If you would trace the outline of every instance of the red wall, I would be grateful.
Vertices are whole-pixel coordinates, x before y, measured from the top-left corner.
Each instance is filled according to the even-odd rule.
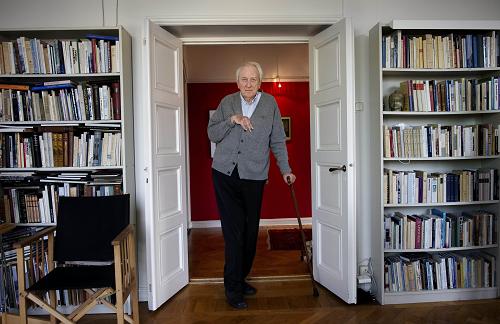
[[[192,221],[217,220],[219,219],[211,177],[211,169],[210,144],[207,134],[207,128],[210,110],[216,109],[220,101],[225,95],[238,91],[236,83],[188,83],[188,121],[189,133],[191,216]],[[278,88],[275,83],[268,82],[261,85],[262,90],[275,96],[282,115],[291,117],[291,140],[287,141],[290,165],[297,178],[295,189],[300,211],[302,217],[311,217],[310,144],[309,103],[309,82],[282,82],[282,88]],[[269,174],[269,182],[265,187],[261,217],[266,219],[281,218],[292,218],[296,216],[288,187],[284,182],[275,161],[274,156],[271,155],[271,164]]]

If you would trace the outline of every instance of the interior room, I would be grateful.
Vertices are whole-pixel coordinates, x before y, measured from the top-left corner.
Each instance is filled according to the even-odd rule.
[[[282,117],[290,118],[290,138],[287,142],[288,153],[294,172],[300,180],[296,185],[296,195],[299,207],[299,214],[304,225],[310,225],[310,167],[309,152],[310,148],[309,119],[308,48],[306,44],[245,44],[215,45],[193,45],[183,46],[186,84],[187,120],[189,131],[189,146],[191,205],[191,222],[190,243],[203,242],[206,234],[210,238],[201,251],[195,246],[190,246],[190,280],[205,278],[213,280],[222,278],[223,262],[222,250],[219,250],[216,268],[217,277],[213,277],[214,269],[206,269],[214,259],[214,255],[206,252],[206,248],[214,250],[210,245],[220,246],[222,235],[211,177],[212,152],[206,130],[210,111],[216,109],[221,99],[228,94],[237,91],[234,72],[241,61],[256,60],[263,66],[264,76],[261,90],[271,94],[276,98]],[[300,251],[292,252],[286,250],[266,251],[272,249],[269,245],[267,229],[298,228],[293,202],[288,187],[284,184],[273,157],[268,180],[265,189],[261,214],[261,234],[258,244],[259,248],[252,278],[269,276],[273,273],[284,275],[307,274],[300,260]],[[261,264],[259,260],[281,260],[281,263],[272,266]]]
[[[497,323],[500,319],[498,272],[500,265],[499,197],[500,131],[500,2],[495,0],[460,1],[360,0],[293,0],[259,1],[134,0],[45,1],[18,0],[2,3],[0,14],[0,267],[0,323],[94,323],[309,322],[468,322]],[[263,197],[255,261],[249,276],[241,280],[236,296],[228,291],[223,279],[225,251],[211,168],[216,145],[208,139],[207,126],[224,95],[241,92],[236,81],[252,86],[261,81],[260,90],[276,99],[283,122],[275,128],[283,131],[291,168],[297,179],[293,186],[297,207],[272,153]],[[105,240],[102,257],[66,245],[71,252],[61,257],[57,234],[64,236],[68,214],[81,215],[85,207],[104,202],[106,208],[96,208],[124,220],[107,232],[95,214],[87,242],[74,235],[72,244],[89,246]],[[256,96],[242,101],[246,111],[229,117],[230,128],[246,136],[245,127]],[[262,64],[262,81],[255,78],[257,68],[250,67],[250,78],[236,76],[236,70],[249,60]],[[297,208],[305,229],[307,245],[303,250],[297,226]],[[66,274],[61,287],[46,285],[55,275]],[[100,272],[84,283],[85,270]],[[120,208],[111,208],[114,198],[127,202]]]

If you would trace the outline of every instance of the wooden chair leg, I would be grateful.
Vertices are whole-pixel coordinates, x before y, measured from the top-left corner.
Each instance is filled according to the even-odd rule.
[[[139,312],[138,297],[138,293],[136,288],[132,288],[130,296],[131,296],[132,312],[132,317],[134,321],[134,324],[138,324],[139,322]]]
[[[50,304],[55,310],[56,308],[57,303],[56,298],[56,292],[54,291],[50,291],[49,294],[50,302]],[[57,324],[57,319],[56,317],[51,315],[50,318],[50,323],[53,324]]]
[[[24,294],[25,293],[20,293],[19,300],[19,316],[20,324],[27,324],[27,315],[26,298]]]
[[[135,230],[129,237],[130,246],[129,244],[130,254],[131,271],[132,275],[131,286],[130,296],[132,307],[132,316],[135,324],[139,324],[139,312],[138,297],[137,272],[136,267],[137,263],[136,256],[135,233]]]
[[[20,324],[27,324],[27,305],[25,288],[26,282],[25,284],[24,261],[24,253],[23,248],[16,248],[17,266],[18,283],[19,299],[19,316]]]
[[[116,296],[116,308],[117,324],[124,324],[124,303],[122,295],[122,293],[117,291]]]

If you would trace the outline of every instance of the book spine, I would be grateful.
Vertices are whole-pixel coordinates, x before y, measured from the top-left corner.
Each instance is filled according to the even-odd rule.
[[[111,84],[111,92],[113,111],[113,116],[115,120],[121,120],[121,100],[120,95],[121,97],[120,88],[120,84],[119,82],[115,82]]]

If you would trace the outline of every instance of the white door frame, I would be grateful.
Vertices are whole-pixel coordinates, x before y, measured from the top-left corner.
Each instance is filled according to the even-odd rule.
[[[224,17],[216,18],[199,18],[172,17],[168,18],[150,18],[150,21],[161,26],[202,26],[211,25],[215,26],[220,25],[264,25],[268,26],[273,25],[331,25],[339,21],[343,17],[333,18],[319,18],[314,19],[308,18],[290,18],[276,17],[248,18],[238,17],[237,19]],[[260,36],[258,37],[179,37],[183,45],[205,45],[228,44],[261,44],[308,43],[312,36],[291,36],[269,37]],[[189,186],[190,181],[189,164],[189,148],[188,123],[186,117],[185,122],[185,142],[186,162],[187,200],[186,198],[188,221],[188,228],[192,228],[190,202],[191,200]],[[186,100],[185,111],[185,117],[188,113],[187,101]]]

